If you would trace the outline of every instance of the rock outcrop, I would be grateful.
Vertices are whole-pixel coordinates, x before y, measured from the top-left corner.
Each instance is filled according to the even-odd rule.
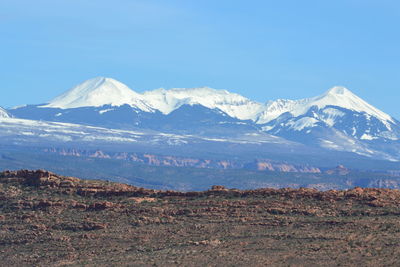
[[[90,196],[101,197],[127,197],[155,201],[155,199],[173,197],[190,198],[197,197],[199,198],[212,196],[235,197],[243,198],[250,197],[257,197],[280,196],[289,199],[312,199],[334,201],[340,201],[349,199],[369,203],[381,203],[378,205],[397,205],[400,201],[400,190],[376,188],[363,188],[357,187],[347,190],[336,190],[320,191],[316,189],[308,188],[303,188],[297,189],[287,188],[279,189],[265,188],[250,190],[246,190],[228,189],[220,185],[214,185],[209,191],[190,192],[166,191],[146,189],[124,184],[103,181],[89,180],[82,180],[77,178],[71,177],[60,176],[48,171],[40,170],[33,171],[27,170],[20,170],[18,171],[5,171],[0,174],[0,182],[4,183],[11,182],[16,182],[24,185],[37,187],[65,194],[75,194],[86,197]],[[89,208],[96,210],[106,209],[112,207],[112,203],[109,202],[93,203]],[[42,207],[48,204],[41,203]]]

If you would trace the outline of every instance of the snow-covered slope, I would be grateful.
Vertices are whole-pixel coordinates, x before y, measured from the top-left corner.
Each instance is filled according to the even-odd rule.
[[[321,109],[327,106],[336,106],[347,109],[359,112],[364,112],[381,120],[382,121],[394,122],[392,118],[387,114],[381,111],[369,104],[365,101],[351,92],[351,91],[343,87],[334,87],[321,96],[309,99],[305,105],[299,105],[293,112],[294,115],[297,116],[305,113],[311,106],[316,106]]]
[[[261,104],[250,100],[238,94],[229,92],[225,90],[218,90],[207,87],[202,87],[200,88],[176,88],[168,90],[160,89],[146,92],[143,94],[146,100],[153,108],[158,110],[165,114],[168,114],[185,104],[192,105],[201,105],[208,108],[213,109],[217,108],[223,111],[232,117],[243,120],[253,120],[258,112],[261,110],[262,106]]]
[[[277,99],[279,100],[272,101],[268,101],[261,112],[258,113],[256,117],[255,122],[259,124],[264,124],[269,122],[277,118],[283,114],[286,113],[292,113],[292,111],[304,101],[300,100],[297,100]]]
[[[295,132],[304,132],[302,134],[313,135],[313,129],[320,128],[330,128],[338,130],[343,133],[352,138],[369,141],[378,139],[397,140],[400,138],[400,125],[395,119],[364,101],[344,87],[334,87],[321,96],[294,101],[288,100],[279,100],[268,104],[265,111],[261,114],[257,123],[264,123],[263,129],[271,134],[282,135],[284,131],[286,136],[296,136]]]
[[[10,118],[0,118],[0,144],[13,144],[17,145],[26,144],[32,145],[43,144],[49,145],[52,141],[63,145],[74,144],[90,145],[96,147],[97,145],[120,144],[127,147],[136,145],[161,148],[161,146],[169,147],[174,146],[187,145],[191,146],[198,145],[206,148],[211,151],[214,144],[264,145],[281,145],[285,147],[289,146],[297,149],[300,145],[281,138],[261,133],[257,136],[240,136],[236,138],[229,139],[196,137],[191,135],[172,134],[149,130],[140,129],[136,130],[125,130],[100,127],[96,127],[71,123],[66,123]]]
[[[98,77],[86,81],[52,100],[46,105],[42,107],[66,109],[84,107],[99,107],[105,105],[120,106],[126,104],[147,112],[151,112],[152,110],[143,99],[142,95],[138,94],[122,83],[110,78]]]
[[[399,134],[398,127],[393,125],[392,135],[388,135],[386,126],[380,121],[374,117],[369,118],[360,113],[342,109],[341,110],[328,107],[321,110],[313,109],[303,115],[296,117],[282,116],[262,127],[264,131],[272,135],[279,136],[294,141],[316,147],[321,147],[329,150],[346,151],[369,157],[381,158],[386,160],[397,161],[399,158],[399,153],[391,151],[391,147],[400,145],[397,140]],[[324,118],[328,109],[330,113],[335,110],[335,115],[339,114],[339,117],[331,117],[335,125],[329,125]]]
[[[2,108],[0,106],[0,118],[6,118],[10,117],[8,113]]]
[[[121,143],[127,145],[141,143],[149,145],[157,144],[174,145],[179,145],[188,143],[191,138],[185,136],[146,131],[131,131],[81,125],[77,124],[41,121],[10,118],[0,118],[0,143],[18,144],[27,143],[34,145],[39,143],[62,142],[59,144],[64,144],[76,142],[91,144],[96,144],[98,141],[102,144],[111,143]]]
[[[288,112],[295,117],[303,115],[313,107],[317,107],[318,109],[322,109],[328,106],[334,106],[358,112],[368,114],[384,122],[394,122],[393,118],[389,115],[381,111],[354,94],[346,88],[337,86],[332,88],[322,95],[316,97],[298,100],[284,100],[280,99],[275,101],[268,102],[264,111],[260,113],[257,122],[261,124],[266,123],[278,117],[284,113]]]

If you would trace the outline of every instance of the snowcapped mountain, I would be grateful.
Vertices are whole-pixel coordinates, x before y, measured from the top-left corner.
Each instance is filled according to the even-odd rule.
[[[100,77],[86,81],[43,105],[30,105],[8,110],[14,117],[28,119],[72,123],[127,130],[148,129],[175,134],[200,136],[204,138],[236,138],[245,136],[250,140],[261,136],[265,139],[283,138],[294,142],[331,150],[346,151],[362,155],[387,159],[400,159],[400,123],[389,115],[369,104],[344,87],[334,87],[320,96],[297,100],[282,100],[270,101],[264,104],[253,101],[238,94],[206,87],[183,89],[185,88],[159,89],[138,94],[127,86],[113,79]]]
[[[296,117],[303,115],[311,109],[316,107],[320,110],[328,106],[332,106],[367,114],[378,119],[387,125],[394,123],[394,119],[387,114],[377,109],[360,98],[344,87],[333,87],[324,94],[316,97],[298,100],[282,100],[270,101],[266,104],[262,104],[251,100],[238,94],[229,92],[226,90],[218,90],[207,87],[193,88],[175,88],[167,90],[162,88],[140,94],[134,91],[124,84],[111,78],[98,77],[84,82],[52,100],[47,104],[40,107],[45,108],[53,108],[68,109],[86,107],[97,107],[108,106],[116,107],[127,105],[144,112],[153,112],[157,110],[163,114],[167,115],[185,105],[200,105],[210,109],[218,109],[224,112],[231,117],[241,120],[251,120],[259,124],[265,124],[277,118],[287,112]],[[340,112],[329,110],[326,122],[332,124],[332,117],[340,116]],[[101,110],[100,113],[108,112],[108,110]]]
[[[0,107],[0,118],[6,118],[10,117],[7,111]]]
[[[263,113],[258,122],[263,120],[267,122],[260,127],[267,133],[285,138],[313,146],[317,146],[332,150],[345,151],[351,152],[370,157],[378,157],[390,160],[398,160],[400,153],[395,150],[399,148],[400,128],[400,123],[390,116],[372,106],[345,88],[341,87],[334,87],[321,96],[294,101],[290,100],[285,101],[281,100],[274,102],[270,102],[267,106],[267,112],[270,108],[276,113]]]
[[[303,115],[312,108],[317,107],[318,109],[322,109],[328,106],[333,106],[354,111],[356,112],[368,114],[384,122],[394,122],[392,117],[369,104],[346,88],[342,87],[333,87],[321,96],[298,100],[284,100],[280,99],[275,101],[268,102],[264,111],[259,114],[257,121],[260,124],[267,123],[272,120],[287,112],[296,117]]]
[[[297,107],[293,114],[296,116],[304,114],[307,109],[308,111],[310,107],[316,106],[320,109],[324,108],[328,106],[336,106],[341,108],[350,110],[361,113],[365,113],[377,118],[382,121],[390,122],[395,123],[392,117],[369,104],[359,97],[357,96],[347,89],[343,87],[334,87],[321,96],[305,100],[307,104],[302,107]]]
[[[399,123],[392,117],[369,104],[345,88],[341,87],[334,87],[321,96],[294,101],[289,100],[285,101],[281,100],[267,104],[267,111],[260,116],[258,123],[264,122],[263,130],[275,134],[282,134],[282,132],[301,132],[309,134],[317,127],[328,128],[334,128],[344,133],[348,136],[361,140],[369,140],[382,139],[397,140],[400,136],[400,132]],[[274,107],[274,116],[267,112]]]
[[[113,79],[100,77],[86,81],[43,105],[30,105],[12,109],[11,112],[18,118],[86,124],[95,126],[128,129],[138,128],[145,128],[160,131],[174,132],[181,134],[194,134],[218,136],[229,132],[229,136],[242,134],[254,130],[253,122],[244,120],[253,118],[262,105],[252,101],[242,96],[223,90],[217,90],[209,88],[175,89],[168,90],[162,89],[146,92],[142,94],[136,93],[125,85]]]
[[[228,114],[229,116],[243,120],[253,119],[258,112],[263,107],[259,103],[252,101],[240,95],[223,90],[218,90],[206,87],[196,88],[176,88],[168,90],[162,89],[158,89],[141,94],[137,93],[124,84],[111,78],[98,77],[86,81],[78,85],[61,95],[52,100],[47,104],[40,107],[45,108],[53,108],[68,109],[86,107],[99,107],[108,105],[115,107],[126,105],[133,107],[145,112],[151,112],[157,110],[166,115],[179,108],[184,105],[200,105],[212,109],[218,108]]]
[[[42,107],[49,108],[54,108],[67,109],[85,107],[100,107],[105,105],[118,106],[126,104],[147,112],[151,112],[152,110],[147,104],[140,94],[138,94],[122,83],[111,78],[98,77],[86,81],[80,84],[61,95],[50,101],[47,105],[43,105]]]
[[[225,90],[218,90],[206,87],[202,87],[200,88],[176,88],[168,90],[160,89],[146,92],[143,94],[146,100],[150,105],[151,107],[160,111],[164,114],[168,114],[184,105],[201,105],[210,109],[218,109],[224,112],[230,116],[242,120],[253,120],[258,112],[263,108],[261,104],[250,100],[238,94],[229,92]]]

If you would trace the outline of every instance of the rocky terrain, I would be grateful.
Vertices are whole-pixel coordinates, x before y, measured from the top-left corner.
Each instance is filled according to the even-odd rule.
[[[367,189],[357,188],[341,191],[332,190],[323,192],[313,189],[268,189],[246,190],[227,189],[221,186],[213,186],[210,190],[199,192],[185,192],[150,190],[123,184],[61,176],[45,171],[8,171],[0,173],[0,261],[3,266],[76,266],[86,265],[95,266],[241,266],[245,265],[262,266],[397,266],[400,261],[398,241],[400,237],[400,191],[387,189]]]

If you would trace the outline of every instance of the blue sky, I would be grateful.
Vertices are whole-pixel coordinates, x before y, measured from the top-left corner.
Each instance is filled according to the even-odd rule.
[[[325,1],[317,0],[247,1],[203,0],[199,1],[117,0],[43,0],[29,1],[1,0],[0,5],[0,106],[10,107],[15,105],[43,103],[84,80],[98,76],[114,77],[137,91],[159,88],[208,86],[232,91],[261,102],[281,98],[296,99],[318,95],[335,85],[345,86],[375,106],[400,119],[399,101],[400,97],[400,1],[378,0],[347,0]]]

